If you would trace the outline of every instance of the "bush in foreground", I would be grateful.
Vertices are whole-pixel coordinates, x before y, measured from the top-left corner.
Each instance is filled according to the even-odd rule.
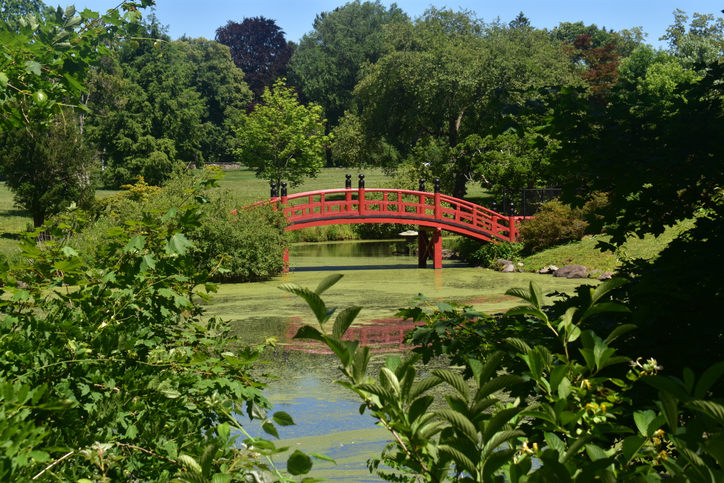
[[[267,403],[260,390],[265,386],[250,373],[262,347],[246,346],[228,335],[228,326],[216,318],[206,319],[197,301],[207,299],[216,287],[207,280],[212,270],[197,265],[190,255],[195,245],[184,233],[201,225],[199,205],[189,204],[171,208],[160,216],[149,212],[133,222],[111,228],[92,256],[85,257],[72,244],[76,239],[66,234],[65,227],[45,227],[53,236],[52,241],[36,242],[39,230],[22,238],[22,261],[19,265],[0,267],[3,289],[0,307],[0,426],[3,436],[3,450],[0,454],[0,481],[41,481],[104,482],[111,481],[213,481],[222,483],[278,480],[284,478],[273,466],[260,460],[279,452],[272,442],[248,436],[238,419],[242,414],[265,420],[262,427],[269,435],[278,435],[273,423],[284,425],[294,424],[285,412],[266,418]],[[309,456],[296,451],[287,463],[291,474],[305,474],[311,467]]]

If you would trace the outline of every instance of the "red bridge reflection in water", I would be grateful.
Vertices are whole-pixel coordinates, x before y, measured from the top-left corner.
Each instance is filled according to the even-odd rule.
[[[389,351],[402,351],[410,349],[410,345],[404,343],[404,335],[415,327],[423,324],[403,321],[399,319],[375,319],[363,325],[357,324],[350,327],[342,340],[360,340],[360,346],[368,346]],[[286,349],[302,351],[312,353],[332,353],[322,342],[310,339],[293,339],[299,328],[305,325],[299,318],[295,317],[289,323],[284,335],[287,344]],[[329,322],[329,332],[331,332],[332,322]]]

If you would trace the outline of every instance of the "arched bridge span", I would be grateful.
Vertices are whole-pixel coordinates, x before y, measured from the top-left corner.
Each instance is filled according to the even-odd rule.
[[[516,223],[523,217],[506,216],[479,205],[439,193],[439,180],[435,180],[435,189],[433,193],[424,191],[424,179],[420,184],[420,191],[393,189],[364,188],[364,175],[360,175],[359,188],[352,189],[349,174],[345,189],[328,189],[286,195],[286,183],[282,183],[281,196],[277,196],[276,187],[272,183],[272,203],[279,202],[289,222],[288,231],[309,227],[337,224],[370,223],[418,224],[418,258],[420,267],[425,267],[428,257],[433,259],[434,268],[442,268],[442,253],[441,230],[447,230],[461,235],[488,242],[515,241],[517,237]]]

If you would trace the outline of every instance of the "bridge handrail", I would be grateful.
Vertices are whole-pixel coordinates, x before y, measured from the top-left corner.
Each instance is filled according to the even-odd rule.
[[[513,240],[517,237],[516,223],[522,217],[506,216],[474,203],[447,195],[422,191],[399,189],[373,188],[333,188],[273,197],[265,202],[272,203],[280,202],[285,204],[284,210],[293,223],[301,223],[305,220],[312,222],[325,219],[345,217],[356,218],[353,214],[358,211],[360,218],[369,217],[370,222],[382,216],[404,219],[423,224],[435,222],[449,227],[453,225],[468,232],[478,230],[487,233],[486,238]],[[366,198],[371,193],[385,193],[383,200]],[[327,195],[340,195],[345,195],[344,200],[328,200]],[[403,201],[401,196],[417,197],[417,202]],[[404,208],[417,208],[416,212],[405,211]],[[397,210],[387,210],[391,206],[398,206]],[[308,200],[301,203],[292,203],[297,200]],[[432,205],[427,203],[428,199],[433,201]],[[312,199],[319,197],[318,202]]]

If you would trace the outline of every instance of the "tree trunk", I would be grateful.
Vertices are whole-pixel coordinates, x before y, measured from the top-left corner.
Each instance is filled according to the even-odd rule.
[[[45,219],[45,213],[43,212],[37,212],[37,211],[33,213],[33,217],[34,227],[37,228],[43,226]]]

